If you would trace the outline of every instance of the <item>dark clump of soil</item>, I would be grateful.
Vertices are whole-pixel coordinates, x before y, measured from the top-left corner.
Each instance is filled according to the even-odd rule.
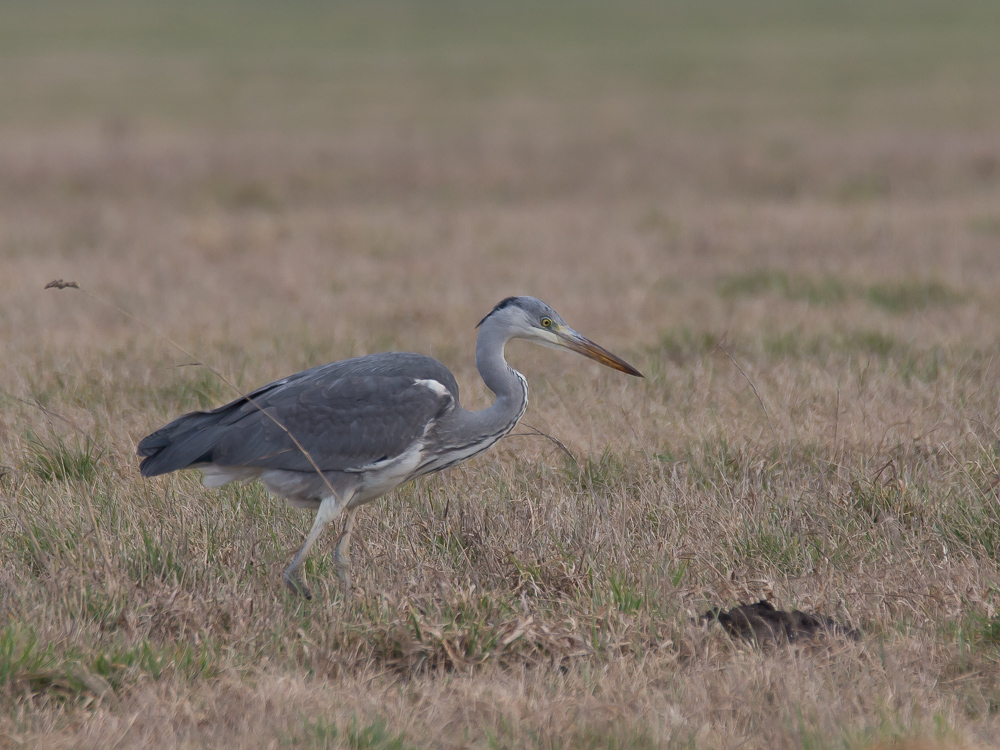
[[[700,620],[710,622],[718,621],[732,637],[760,643],[770,642],[793,643],[818,637],[835,635],[856,639],[859,635],[857,631],[847,627],[830,617],[794,610],[790,612],[777,609],[768,601],[763,600],[752,604],[742,604],[727,611],[717,608],[712,608],[701,616]]]

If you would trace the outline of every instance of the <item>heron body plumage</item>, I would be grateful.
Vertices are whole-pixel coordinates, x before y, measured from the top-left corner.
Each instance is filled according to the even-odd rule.
[[[448,468],[485,451],[513,429],[528,407],[527,381],[504,358],[505,343],[518,336],[546,345],[569,348],[629,374],[640,375],[633,367],[571,330],[547,304],[528,296],[504,299],[480,322],[476,348],[477,369],[497,400],[481,412],[462,408],[456,379],[442,363],[425,355],[394,352],[368,355],[308,369],[269,384],[216,409],[185,414],[144,438],[137,446],[142,476],[151,477],[186,468],[202,469],[205,487],[219,487],[229,482],[259,479],[269,491],[298,506],[318,509],[313,527],[284,575],[287,584],[309,595],[296,573],[324,527],[346,511],[349,517],[336,552],[338,570],[349,587],[348,569],[350,537],[357,508],[418,477]]]

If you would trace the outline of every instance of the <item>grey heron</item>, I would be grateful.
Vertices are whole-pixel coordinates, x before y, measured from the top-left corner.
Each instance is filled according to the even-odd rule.
[[[317,509],[313,526],[282,576],[289,588],[311,598],[298,573],[313,544],[329,524],[346,512],[346,522],[335,552],[335,567],[349,595],[350,542],[357,509],[416,477],[436,472],[480,454],[510,432],[524,414],[528,399],[527,380],[504,360],[505,343],[516,337],[549,347],[569,349],[622,372],[643,377],[633,366],[571,329],[551,307],[536,298],[523,296],[503,299],[477,324],[476,365],[485,384],[496,396],[494,404],[480,411],[465,410],[460,404],[458,382],[441,362],[421,354],[396,352],[373,354],[314,367],[271,383],[214,410],[187,413],[141,440],[137,448],[142,476],[150,477],[188,468],[202,469],[205,487],[220,487],[230,482],[259,479],[270,493],[287,499],[293,506]]]

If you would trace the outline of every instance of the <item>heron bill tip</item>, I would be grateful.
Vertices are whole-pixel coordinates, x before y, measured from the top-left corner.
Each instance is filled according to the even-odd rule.
[[[583,336],[570,329],[556,332],[564,346],[569,349],[611,368],[630,375],[642,378],[644,377],[641,372],[624,360]]]

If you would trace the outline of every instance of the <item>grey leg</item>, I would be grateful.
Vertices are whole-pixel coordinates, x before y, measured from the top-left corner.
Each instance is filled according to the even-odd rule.
[[[350,564],[351,566],[350,550],[351,538],[356,516],[360,505],[349,509],[344,529],[337,543],[334,559],[337,571],[345,590],[345,600],[350,599],[351,591]]]
[[[322,500],[313,525],[307,537],[287,568],[284,572],[282,577],[285,584],[294,591],[301,594],[309,600],[313,597],[308,587],[298,578],[298,571],[304,562],[310,549],[329,523],[335,520],[343,510],[343,505],[338,497],[332,495]]]

